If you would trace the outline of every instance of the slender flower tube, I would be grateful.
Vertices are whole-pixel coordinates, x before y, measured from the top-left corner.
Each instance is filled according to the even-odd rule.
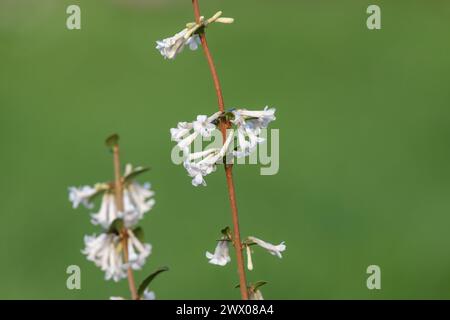
[[[258,289],[254,290],[250,290],[249,295],[249,300],[264,300],[264,299],[260,290]]]
[[[90,201],[93,196],[98,192],[97,188],[89,186],[84,186],[79,188],[75,187],[69,187],[69,199],[72,203],[74,209],[78,207],[81,204],[85,206],[86,208],[91,209],[93,208],[93,204]]]
[[[142,243],[134,234],[132,230],[128,230],[128,255],[129,263],[134,270],[140,270],[145,263],[147,258],[151,253],[152,248],[151,244],[146,243]]]
[[[282,242],[278,245],[274,245],[252,236],[248,237],[248,241],[249,240],[261,247],[265,249],[271,254],[280,257],[278,258],[282,258],[281,252],[285,251],[286,250],[286,246],[284,243],[284,241]]]
[[[249,271],[252,271],[253,269],[253,265],[252,258],[251,254],[252,254],[250,246],[247,245],[246,247],[247,259],[247,267]]]

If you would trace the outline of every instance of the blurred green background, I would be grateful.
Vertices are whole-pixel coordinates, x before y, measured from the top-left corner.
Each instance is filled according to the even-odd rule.
[[[232,26],[214,25],[207,34],[223,86],[226,105],[256,109],[269,105],[277,107],[277,119],[271,127],[280,129],[280,172],[273,176],[260,176],[258,165],[237,166],[234,173],[243,236],[254,235],[275,243],[284,240],[288,246],[282,261],[258,249],[254,255],[255,270],[247,274],[250,281],[265,280],[270,283],[261,290],[267,299],[450,298],[450,41],[450,2],[441,1],[353,1],[201,0],[202,13],[207,17],[220,10],[237,20]],[[239,299],[235,259],[225,269],[208,264],[204,252],[214,248],[219,229],[231,222],[223,170],[209,176],[207,188],[193,188],[183,167],[171,164],[169,129],[181,121],[217,111],[216,100],[207,64],[201,51],[185,51],[174,61],[165,61],[154,47],[156,40],[172,35],[194,18],[190,0],[32,1],[4,0],[0,1],[0,165],[0,212],[2,224],[0,235],[0,299],[106,299],[112,295],[128,295],[127,282],[104,282],[102,272],[82,256],[83,236],[99,230],[90,224],[87,209],[72,210],[66,187],[108,180],[112,178],[112,160],[102,141],[113,131],[121,135],[123,161],[154,168],[142,180],[151,182],[156,193],[156,206],[142,222],[147,238],[154,250],[143,271],[135,274],[138,280],[159,266],[168,265],[172,270],[160,276],[151,286],[159,299]],[[382,8],[382,30],[372,32],[366,28],[366,7],[374,2]],[[373,263],[382,269],[382,290],[372,292],[366,288],[366,268]],[[66,30],[67,5],[79,4],[82,11],[82,30]],[[67,265],[81,266],[82,290],[66,290]]]

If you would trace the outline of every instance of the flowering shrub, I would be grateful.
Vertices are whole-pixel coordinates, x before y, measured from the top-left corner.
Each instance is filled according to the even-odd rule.
[[[102,196],[99,212],[91,213],[91,223],[102,227],[100,234],[88,235],[84,236],[85,247],[81,252],[91,261],[105,273],[105,279],[117,282],[122,279],[128,278],[132,299],[154,299],[155,294],[147,289],[149,283],[144,282],[137,290],[134,281],[133,271],[142,269],[152,250],[152,246],[144,241],[143,229],[136,224],[152,209],[155,203],[154,194],[149,183],[141,184],[134,179],[149,169],[141,167],[133,168],[130,164],[126,165],[124,175],[120,176],[120,168],[118,142],[118,136],[113,135],[106,142],[112,148],[114,155],[115,181],[98,183],[93,186],[69,187],[69,198],[75,209],[81,204],[91,211],[94,207],[93,199]],[[164,267],[149,276],[152,280],[155,275],[168,269]],[[111,299],[124,299],[120,297],[111,297]]]

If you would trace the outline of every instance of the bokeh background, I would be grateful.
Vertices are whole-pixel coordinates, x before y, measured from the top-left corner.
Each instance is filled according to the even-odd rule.
[[[226,105],[256,109],[269,105],[277,107],[277,119],[271,127],[280,129],[280,170],[276,176],[260,176],[258,165],[236,166],[235,175],[243,236],[254,235],[275,243],[284,240],[288,246],[282,261],[258,249],[254,255],[255,270],[247,274],[250,281],[265,280],[264,297],[276,299],[369,299],[450,298],[450,41],[450,3],[446,1],[355,1],[201,0],[202,13],[207,17],[220,9],[237,20],[232,26],[214,25],[207,34],[223,86]],[[141,223],[154,250],[143,271],[135,274],[138,280],[161,265],[172,269],[155,280],[152,287],[159,299],[239,299],[235,261],[223,269],[207,263],[204,252],[213,249],[220,229],[231,223],[223,170],[209,176],[207,188],[194,188],[182,167],[171,164],[169,128],[181,121],[217,111],[216,98],[203,52],[184,51],[175,61],[164,61],[155,47],[155,41],[173,34],[194,18],[189,0],[0,1],[0,220],[0,299],[106,299],[112,295],[128,295],[127,282],[104,282],[102,272],[82,256],[83,236],[99,230],[90,225],[88,210],[70,208],[67,187],[112,179],[111,155],[104,146],[104,138],[115,131],[121,135],[122,161],[154,168],[141,180],[153,183],[157,204]],[[375,3],[382,7],[382,31],[369,31],[366,27],[366,6]],[[72,3],[82,6],[82,30],[66,30],[66,7]],[[382,269],[382,290],[368,291],[366,268],[373,263]],[[81,266],[82,290],[66,290],[67,265]]]

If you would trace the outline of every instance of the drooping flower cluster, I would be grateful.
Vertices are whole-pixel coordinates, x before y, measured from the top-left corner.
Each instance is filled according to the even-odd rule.
[[[205,115],[198,115],[196,120],[192,122],[179,122],[176,128],[170,128],[171,140],[177,142],[177,146],[182,150],[185,157],[184,166],[192,180],[192,185],[197,186],[202,185],[206,186],[205,176],[215,171],[216,165],[222,161],[225,156],[228,162],[233,156],[238,158],[247,156],[255,150],[258,145],[266,140],[260,136],[261,130],[267,128],[268,124],[275,119],[275,108],[266,107],[260,111],[252,111],[244,109],[234,109],[226,113],[218,112],[209,117]],[[221,148],[212,148],[191,153],[191,145],[197,137],[210,138],[214,130],[219,130],[218,126],[220,121],[226,121],[231,128],[228,130],[226,140]],[[237,147],[233,151],[235,131],[237,134]]]
[[[221,239],[219,240],[215,249],[214,254],[209,253],[211,252],[206,252],[206,256],[209,260],[209,263],[220,266],[224,266],[230,262],[231,258],[229,252],[229,245],[233,240],[230,232],[228,227],[222,231],[223,235]],[[257,245],[266,250],[271,254],[282,258],[281,252],[286,251],[286,246],[283,241],[278,245],[274,245],[272,244],[252,236],[249,236],[242,246],[246,248],[247,252],[247,265],[249,270],[253,270],[253,264],[251,256],[251,252],[250,245]]]
[[[208,19],[201,18],[199,23],[192,22],[187,24],[185,28],[171,37],[156,41],[156,48],[161,54],[165,59],[173,60],[187,46],[192,50],[196,50],[200,44],[199,32],[210,24],[216,22],[228,24],[234,21],[232,18],[227,18],[221,17],[222,13],[219,11],[212,17]]]
[[[173,36],[162,40],[157,41],[156,49],[160,51],[161,55],[166,59],[174,59],[178,53],[182,52],[185,46],[188,46],[192,50],[196,50],[200,43],[200,37],[196,34],[190,36],[187,27],[181,31]]]
[[[94,187],[84,186],[79,188],[69,187],[69,199],[75,208],[82,204],[89,209],[94,208],[93,200],[96,196],[103,195],[99,211],[91,214],[91,222],[102,227],[103,232],[98,235],[86,235],[84,239],[85,247],[81,252],[105,273],[105,279],[117,281],[127,277],[126,269],[130,266],[134,271],[142,268],[151,252],[152,246],[144,242],[141,236],[142,230],[136,225],[146,212],[150,211],[155,203],[153,197],[154,193],[148,183],[142,185],[134,180],[137,175],[145,171],[145,168],[139,167],[133,169],[131,165],[127,165],[123,179],[123,197],[124,209],[121,213],[117,208],[117,202],[113,183],[98,183]],[[124,262],[123,236],[127,238],[128,263]]]

